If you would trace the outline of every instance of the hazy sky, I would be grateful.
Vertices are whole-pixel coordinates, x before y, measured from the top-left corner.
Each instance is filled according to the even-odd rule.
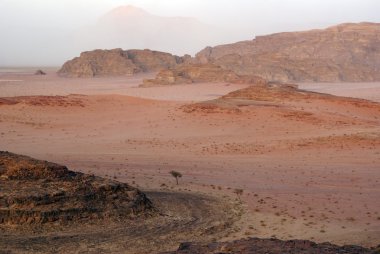
[[[59,39],[61,35],[82,27],[93,24],[101,16],[113,8],[122,5],[134,5],[142,8],[155,15],[168,16],[186,16],[195,17],[201,21],[210,24],[230,28],[238,32],[231,41],[254,38],[255,35],[265,34],[282,31],[290,31],[314,28],[322,28],[334,24],[346,22],[359,22],[363,21],[380,22],[380,0],[375,0],[0,0],[0,66],[9,65],[57,64],[62,59],[47,57],[50,53],[38,58],[36,52],[52,52],[56,50],[51,46],[53,38]]]

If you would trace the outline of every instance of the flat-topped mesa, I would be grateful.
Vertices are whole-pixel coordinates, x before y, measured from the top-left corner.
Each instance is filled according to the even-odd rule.
[[[143,72],[152,72],[173,67],[183,62],[187,58],[186,56],[182,57],[163,52],[148,50],[149,49],[141,50],[127,50],[125,51],[121,49],[103,50],[98,49],[93,51],[83,52],[80,56],[66,62],[58,72],[59,75],[69,77],[84,77],[107,76],[116,76],[131,75]]]
[[[157,74],[155,79],[148,79],[144,80],[141,86],[170,85],[182,84],[201,83],[217,83],[224,82],[235,84],[248,84],[265,85],[266,81],[258,76],[248,75],[238,75],[233,71],[224,69],[219,66],[212,64],[182,64],[170,69],[161,71]]]
[[[342,81],[353,82],[361,82],[380,81],[380,23],[360,23],[356,24],[344,24],[320,30],[313,30],[301,32],[289,32],[257,37],[253,40],[205,48],[196,55],[196,61],[200,63],[214,63],[226,69],[235,71],[238,75],[256,75],[264,78],[269,81],[290,82],[338,82]]]
[[[0,151],[0,225],[16,225],[31,224],[29,225],[52,223],[61,225],[73,222],[77,223],[98,220],[116,221],[129,219],[139,216],[153,215],[155,210],[151,202],[143,193],[127,184],[68,170],[65,166],[45,161],[36,160],[28,157]]]

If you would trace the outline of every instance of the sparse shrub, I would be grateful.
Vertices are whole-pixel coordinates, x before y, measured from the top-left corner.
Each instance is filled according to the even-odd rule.
[[[237,196],[240,201],[242,199],[240,198],[243,194],[243,189],[235,189],[234,192]]]
[[[170,173],[176,180],[177,186],[179,184],[178,179],[179,178],[183,177],[181,176],[183,175],[179,172],[172,170],[174,171],[170,171]]]

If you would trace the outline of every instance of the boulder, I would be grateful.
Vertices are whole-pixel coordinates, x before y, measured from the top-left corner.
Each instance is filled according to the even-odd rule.
[[[45,72],[41,70],[38,70],[33,74],[38,75],[46,75],[46,73]]]

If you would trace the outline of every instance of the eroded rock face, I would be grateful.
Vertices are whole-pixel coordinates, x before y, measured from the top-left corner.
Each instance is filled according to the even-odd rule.
[[[121,49],[113,49],[111,50],[97,50],[81,53],[80,57],[78,57],[66,62],[58,72],[60,76],[75,77],[84,77],[107,76],[113,76],[132,75],[136,73],[157,71],[173,67],[183,62],[183,58],[166,53],[148,50],[129,50],[125,51]]]
[[[13,225],[55,223],[64,224],[72,222],[82,222],[99,219],[120,220],[154,213],[153,205],[145,195],[138,190],[126,184],[68,170],[65,166],[45,161],[36,160],[29,157],[14,154],[7,152],[0,152],[0,224]]]
[[[372,254],[379,253],[375,250],[368,249],[358,246],[339,246],[328,243],[317,244],[313,242],[304,240],[295,240],[283,241],[275,239],[268,239],[248,238],[250,239],[238,240],[232,242],[203,244],[191,243],[182,243],[177,251],[165,253],[167,254],[212,254],[216,253],[245,254],[290,254],[297,253],[320,254],[335,254],[339,253],[350,254]]]
[[[238,75],[233,71],[224,69],[219,66],[212,64],[182,64],[172,69],[164,70],[160,71],[157,75],[155,79],[144,80],[143,86],[166,85],[186,84],[193,83],[200,83],[225,82],[235,84],[260,84],[265,85],[266,81],[259,77],[251,75]]]
[[[314,30],[303,32],[295,32],[281,33],[265,36],[260,36],[253,40],[206,48],[195,56],[198,63],[214,63],[226,69],[235,71],[238,75],[256,75],[271,81],[287,82],[291,81],[314,82],[326,82],[349,81],[353,82],[366,81],[380,81],[380,23],[360,23],[358,24],[344,24],[321,30]]]

